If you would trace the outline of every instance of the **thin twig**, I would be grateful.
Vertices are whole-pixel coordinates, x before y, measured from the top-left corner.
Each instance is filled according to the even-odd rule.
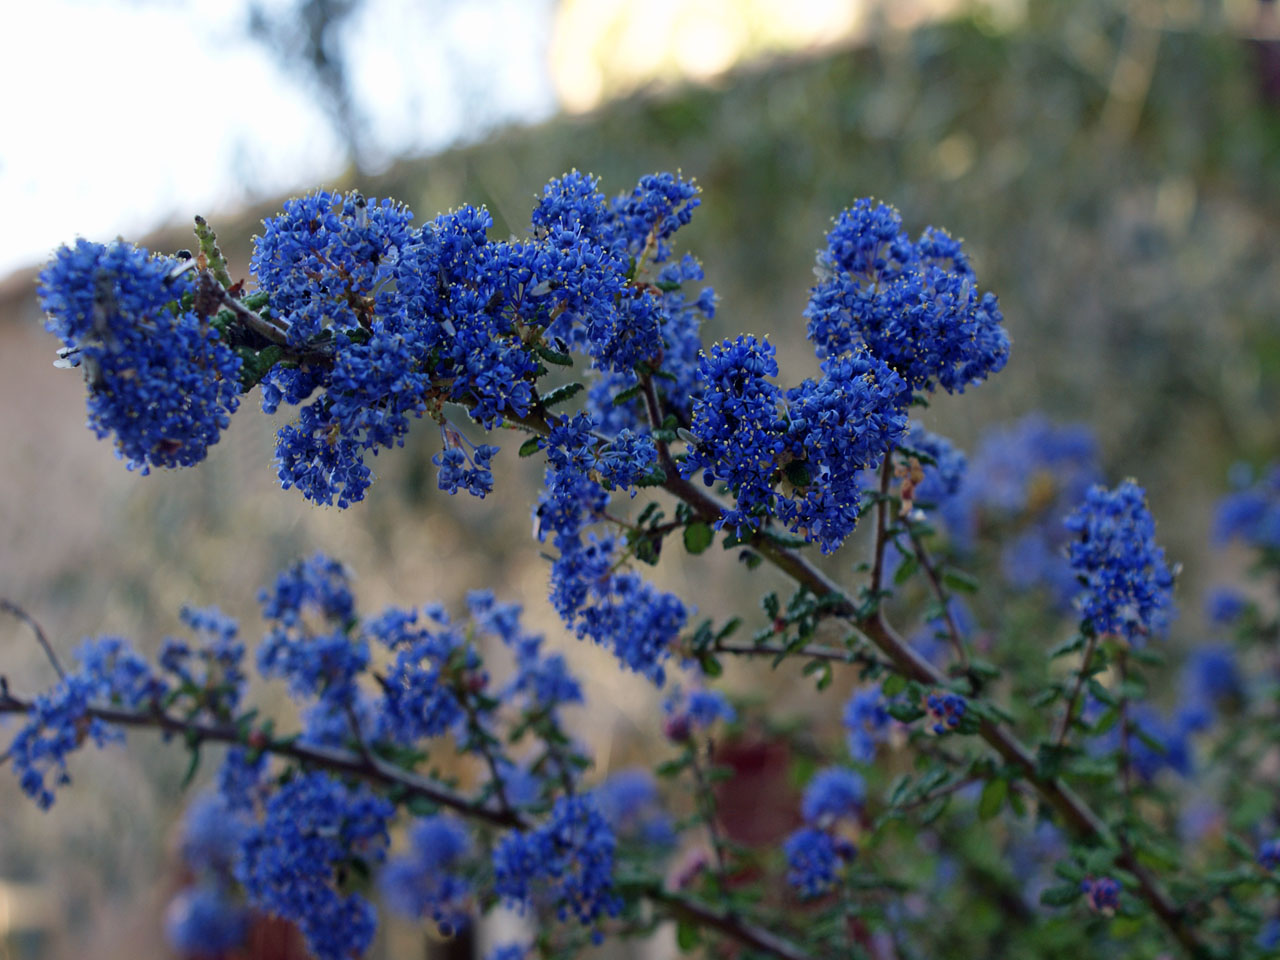
[[[1073,715],[1084,684],[1088,676],[1088,670],[1098,639],[1096,633],[1090,633],[1080,668],[1063,716],[1055,742],[1057,748],[1062,748],[1065,744],[1070,732]]]
[[[884,557],[887,544],[887,515],[888,495],[893,474],[892,457],[892,447],[885,454],[880,476],[879,497],[876,507],[876,533],[873,548],[873,562],[869,589],[872,603],[875,609],[879,610],[881,589],[884,570]]]
[[[970,661],[963,638],[953,615],[949,597],[938,571],[920,536],[915,529],[909,526],[908,531],[917,558],[943,611],[943,615],[948,634],[963,669],[967,672],[970,667]]]
[[[66,673],[39,623],[21,607],[6,599],[0,597],[0,609],[19,619],[28,625],[33,632],[38,643],[61,680],[65,680]]]
[[[458,793],[438,782],[389,764],[374,755],[365,757],[349,751],[309,746],[292,739],[270,739],[254,748],[305,764],[365,780],[398,793],[402,797],[419,797],[493,827],[528,830],[535,824],[519,811],[496,810],[483,802]],[[684,917],[781,960],[817,960],[788,941],[728,913],[722,913],[652,882],[641,887],[640,893],[674,917]],[[236,725],[209,723],[181,718],[160,710],[145,712],[90,706],[85,715],[120,726],[154,729],[183,736],[193,742],[207,741],[247,746],[246,737]],[[11,695],[7,690],[0,690],[0,713],[28,713],[33,708],[31,701]]]

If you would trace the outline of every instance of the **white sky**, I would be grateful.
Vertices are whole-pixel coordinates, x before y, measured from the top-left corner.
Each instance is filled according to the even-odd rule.
[[[211,214],[259,196],[307,187],[342,169],[344,154],[309,86],[286,76],[263,48],[245,37],[247,0],[15,0],[5,9],[0,49],[0,274],[44,261],[56,246],[82,235],[93,239],[136,238],[155,226],[200,212]],[[371,120],[370,155],[384,160],[482,134],[487,125],[506,119],[534,121],[552,112],[556,101],[545,63],[552,0],[366,0],[366,9],[351,25],[354,87]]]

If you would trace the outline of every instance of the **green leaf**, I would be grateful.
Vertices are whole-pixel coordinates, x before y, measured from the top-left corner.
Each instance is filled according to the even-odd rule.
[[[920,564],[916,554],[908,554],[903,559],[895,573],[893,579],[894,584],[899,586],[905,583],[918,571]]]
[[[907,681],[901,674],[890,674],[883,682],[881,686],[882,694],[886,697],[893,697],[901,693],[906,689]]]
[[[545,395],[542,399],[543,407],[550,408],[564,402],[575,396],[585,388],[581,382],[574,381],[556,388]]]
[[[806,461],[791,461],[784,467],[784,473],[787,479],[793,486],[800,487],[808,486],[812,480],[811,474]]]
[[[1057,885],[1046,889],[1041,893],[1040,902],[1048,906],[1066,906],[1075,902],[1083,892],[1081,887],[1078,883]]]
[[[714,533],[710,525],[704,522],[698,521],[687,525],[684,530],[684,545],[690,554],[700,554],[710,546],[714,539]]]
[[[573,358],[568,354],[559,352],[543,345],[538,345],[534,348],[538,356],[549,363],[561,366],[573,366]]]
[[[197,741],[190,747],[191,754],[188,766],[180,785],[180,789],[184,790],[192,783],[199,768],[201,758],[201,754],[199,742]]]
[[[614,396],[612,403],[616,406],[621,406],[633,400],[639,396],[642,391],[642,385],[638,383]]]
[[[956,569],[947,569],[943,574],[942,579],[947,586],[958,591],[971,594],[976,593],[979,588],[979,582],[969,574]]]
[[[682,919],[677,923],[676,938],[678,947],[683,952],[688,952],[698,948],[701,939],[699,928],[695,923]]]
[[[995,817],[1003,807],[1008,791],[1009,786],[1008,781],[1001,779],[994,779],[987,782],[983,788],[978,807],[979,818],[985,822]]]
[[[540,448],[540,437],[531,437],[522,443],[518,451],[519,457],[524,458],[532,455],[538,452]]]

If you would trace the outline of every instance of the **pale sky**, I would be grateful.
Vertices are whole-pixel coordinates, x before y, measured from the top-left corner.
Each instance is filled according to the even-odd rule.
[[[0,210],[0,275],[44,261],[57,246],[80,235],[97,240],[138,237],[164,222],[185,221],[195,212],[215,213],[258,196],[305,189],[342,169],[344,153],[308,87],[287,77],[262,47],[245,38],[246,0],[17,0],[6,7],[0,38]],[[371,120],[370,155],[385,160],[405,152],[426,151],[481,134],[487,126],[504,119],[533,122],[554,111],[556,100],[545,62],[551,0],[366,0],[366,9],[351,25],[354,87]]]

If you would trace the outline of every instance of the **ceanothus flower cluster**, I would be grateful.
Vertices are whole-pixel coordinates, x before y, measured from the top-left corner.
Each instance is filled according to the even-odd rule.
[[[1003,368],[1008,359],[1009,343],[994,295],[976,290],[976,279],[959,242],[942,231],[928,227],[914,243],[903,230],[899,213],[891,207],[863,198],[839,215],[818,258],[819,284],[812,290],[807,310],[808,334],[827,366],[862,347],[900,375],[904,392],[932,390],[938,384],[949,392],[959,392]]]
[[[1163,634],[1171,614],[1173,576],[1155,539],[1154,521],[1148,509],[1144,491],[1130,480],[1111,490],[1097,485],[1090,490],[1081,506],[1066,521],[1066,527],[1079,538],[1071,544],[1069,563],[1084,585],[1077,600],[1083,618],[1097,634],[1113,634],[1131,643],[1141,643],[1146,637]]]
[[[241,360],[210,321],[190,307],[195,286],[183,263],[122,242],[105,245],[79,239],[74,247],[63,246],[39,276],[39,300],[48,317],[45,327],[64,341],[62,365],[82,368],[88,385],[89,426],[99,438],[115,435],[117,456],[145,474],[153,467],[191,466],[204,458],[239,405]]]
[[[791,834],[783,845],[788,864],[787,882],[806,898],[816,897],[834,890],[844,867],[857,856],[857,848],[847,835],[850,829],[856,827],[866,800],[865,782],[859,774],[849,769],[832,767],[820,771],[806,788],[801,810],[806,825]]]

